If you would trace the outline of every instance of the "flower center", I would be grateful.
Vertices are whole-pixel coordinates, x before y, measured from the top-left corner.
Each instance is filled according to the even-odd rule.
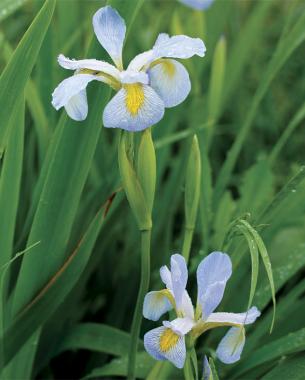
[[[126,84],[124,87],[126,91],[126,97],[125,101],[127,109],[130,113],[133,116],[137,115],[144,102],[145,98],[144,97],[144,92],[143,87],[142,85],[138,83],[133,83],[135,84]]]
[[[164,330],[164,331],[160,337],[159,345],[162,352],[167,352],[174,347],[177,343],[179,339],[179,336],[170,329],[168,328]]]

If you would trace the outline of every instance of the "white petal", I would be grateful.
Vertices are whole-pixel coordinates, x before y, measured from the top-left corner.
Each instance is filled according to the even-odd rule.
[[[167,108],[173,107],[179,104],[185,100],[191,89],[191,85],[188,72],[183,65],[179,62],[175,60],[169,59],[165,59],[160,61],[157,65],[155,65],[148,71],[150,79],[150,84],[155,90],[159,96],[163,99],[164,103]]]
[[[197,270],[197,278],[198,290],[197,303],[201,305],[203,319],[206,319],[215,309],[219,304],[222,299],[227,280],[229,279],[232,273],[232,264],[229,256],[221,252],[213,252],[201,261]]]
[[[151,50],[144,52],[134,57],[130,62],[128,66],[127,70],[139,71],[145,67],[143,66],[145,66],[151,63],[155,58],[155,56],[153,51],[151,48]]]
[[[70,118],[77,121],[82,121],[86,119],[88,112],[88,106],[87,99],[86,90],[82,90],[71,98],[70,99],[65,106],[65,109]]]
[[[235,362],[239,360],[243,349],[245,344],[245,332],[243,326],[242,328],[232,327],[221,340],[216,351],[216,354],[219,360],[226,364],[230,364]]]
[[[197,10],[202,10],[206,9],[211,5],[214,0],[180,0],[180,2],[193,8]]]
[[[118,128],[130,131],[140,131],[152,126],[161,120],[164,114],[164,103],[152,88],[149,85],[135,84],[124,85],[124,86],[110,101],[104,109],[103,120],[104,126],[108,128]]]
[[[162,33],[157,39],[155,44],[153,48],[155,59],[163,58],[177,58],[184,59],[189,58],[195,55],[202,57],[205,56],[206,48],[203,42],[200,38],[193,38],[183,35],[177,35],[170,37],[166,34]]]
[[[144,299],[143,309],[143,313],[144,317],[148,319],[153,321],[157,321],[163,314],[171,310],[173,307],[171,303],[164,293],[163,291],[152,291],[148,293],[147,293]]]
[[[57,86],[52,95],[52,104],[56,110],[60,109],[61,107],[66,106],[70,99],[81,92],[81,91],[85,89],[88,83],[97,78],[93,75],[85,74],[78,74],[68,78],[64,80]]]
[[[177,318],[172,321],[164,321],[163,324],[164,326],[173,330],[176,334],[181,335],[185,335],[192,329],[195,324],[194,320],[190,318],[186,317],[187,318]]]
[[[172,331],[171,329],[163,326],[152,330],[148,332],[144,335],[144,345],[147,352],[157,360],[168,360],[174,364],[178,368],[183,368],[185,360],[186,355],[186,351],[185,342],[184,336],[180,336]]]
[[[96,35],[100,43],[108,53],[117,66],[120,68],[122,67],[122,50],[125,37],[126,30],[126,26],[124,21],[116,10],[109,6],[105,6],[96,12],[93,17],[93,27]]]
[[[255,306],[250,308],[247,312],[241,313],[227,313],[225,312],[213,313],[207,318],[206,322],[209,323],[217,323],[227,325],[245,325],[254,323],[256,319],[260,316],[260,312]]]
[[[61,53],[58,57],[58,62],[60,66],[66,69],[74,70],[87,69],[93,70],[105,73],[109,75],[118,80],[120,80],[120,71],[114,66],[106,62],[94,59],[90,59],[78,60],[70,59],[66,57],[62,54]]]
[[[130,84],[137,83],[148,84],[149,82],[149,78],[147,74],[143,72],[138,72],[130,70],[128,70],[120,72],[120,82],[124,84]]]

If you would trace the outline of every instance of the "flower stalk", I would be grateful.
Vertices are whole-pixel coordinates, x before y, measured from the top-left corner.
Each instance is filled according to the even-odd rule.
[[[136,164],[134,166],[134,160],[135,154],[132,136],[126,132],[123,132],[120,137],[118,155],[120,172],[124,188],[129,204],[137,222],[138,227],[141,233],[141,277],[139,290],[131,328],[131,345],[129,354],[128,371],[128,379],[131,380],[135,378],[136,357],[139,336],[142,318],[142,307],[144,298],[149,288],[150,274],[150,250],[152,221],[151,217],[155,192],[156,176],[156,162],[155,151],[151,135],[151,130],[147,129],[142,134],[137,154]]]

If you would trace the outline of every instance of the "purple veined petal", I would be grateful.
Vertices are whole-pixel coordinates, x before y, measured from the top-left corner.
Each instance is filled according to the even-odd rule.
[[[106,62],[93,59],[88,59],[78,60],[70,59],[66,57],[62,54],[58,55],[58,62],[60,66],[66,69],[72,70],[76,70],[87,69],[105,73],[106,74],[112,76],[115,80],[120,80],[120,71],[114,66]]]
[[[231,364],[236,362],[240,359],[245,343],[245,331],[243,327],[232,327],[226,334],[222,339],[217,347],[216,354],[219,360],[226,364]]]
[[[124,85],[105,107],[103,115],[103,123],[106,128],[120,128],[131,132],[140,131],[150,127],[160,121],[164,114],[164,104],[162,100],[150,86],[142,84],[137,83],[133,84]]]
[[[169,328],[162,326],[149,331],[144,336],[144,346],[147,352],[153,357],[157,360],[168,360],[172,363],[178,368],[183,368],[185,362],[186,354],[185,337],[177,334]]]
[[[143,310],[143,316],[147,319],[154,321],[156,321],[164,314],[169,311],[173,309],[173,307],[170,301],[166,295],[164,291],[152,291],[148,293],[147,293],[144,299]]]
[[[191,89],[191,84],[188,72],[183,65],[179,62],[175,60],[171,59],[162,59],[159,63],[150,68],[148,72],[150,80],[150,85],[154,88],[157,93],[163,100],[166,108],[170,108],[175,106],[181,103],[185,100],[189,93]]]
[[[214,0],[178,0],[182,3],[196,10],[204,10],[210,7]]]
[[[122,70],[122,50],[125,37],[126,29],[125,22],[118,12],[110,6],[105,6],[96,12],[93,17],[93,27],[97,38],[100,43],[108,53],[118,68]]]
[[[227,280],[229,279],[232,273],[232,265],[230,257],[226,254],[221,252],[213,252],[201,261],[197,269],[197,279],[198,289],[197,304],[201,305],[203,319],[206,319],[215,309],[219,304],[223,296]]]
[[[209,323],[213,323],[221,325],[227,325],[238,326],[250,324],[254,323],[256,320],[261,314],[257,307],[253,306],[247,312],[239,313],[227,313],[225,312],[213,313],[207,318],[206,322]]]

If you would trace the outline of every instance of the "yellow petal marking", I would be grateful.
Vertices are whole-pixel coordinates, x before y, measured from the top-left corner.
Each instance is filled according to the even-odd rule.
[[[136,116],[137,115],[145,100],[143,87],[141,84],[137,83],[132,83],[134,84],[128,84],[124,85],[126,92],[125,104],[127,109],[132,116]]]
[[[168,328],[166,328],[160,337],[159,344],[161,352],[167,352],[174,347],[177,343],[179,339],[179,335],[178,335]]]
[[[166,75],[167,75],[171,78],[175,75],[176,69],[175,65],[169,60],[162,60],[161,64],[162,64],[163,69]]]

